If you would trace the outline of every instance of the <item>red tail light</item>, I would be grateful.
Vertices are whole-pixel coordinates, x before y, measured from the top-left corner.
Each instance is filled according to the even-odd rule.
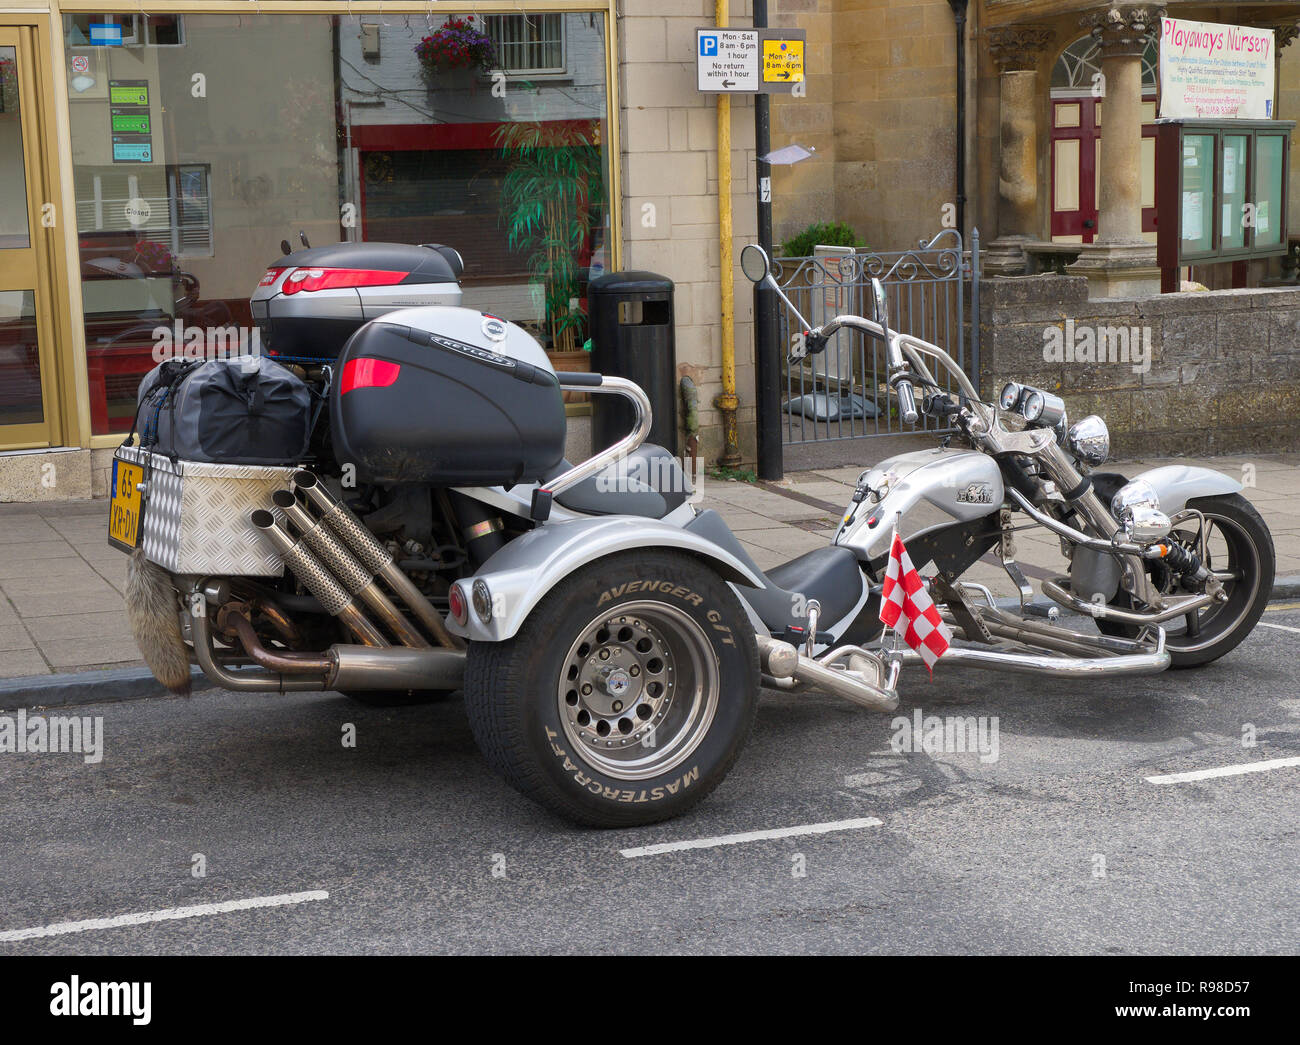
[[[359,358],[348,361],[344,366],[341,377],[340,394],[346,394],[353,389],[371,387],[389,387],[397,380],[400,370],[400,364],[373,358]]]
[[[268,269],[264,276],[257,286],[262,287],[272,286],[279,277],[286,269],[283,267],[273,267]]]
[[[376,270],[301,268],[297,268],[287,277],[281,291],[287,296],[302,291],[309,292],[342,287],[380,286],[399,284],[408,276],[409,272]]]
[[[456,623],[462,627],[466,625],[468,620],[468,604],[460,584],[453,584],[449,591],[449,608],[452,616]]]

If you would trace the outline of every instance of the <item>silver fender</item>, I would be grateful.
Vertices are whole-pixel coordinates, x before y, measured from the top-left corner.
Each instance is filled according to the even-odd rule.
[[[1141,479],[1151,484],[1159,499],[1161,510],[1167,514],[1172,514],[1185,508],[1188,501],[1199,497],[1230,494],[1239,492],[1244,488],[1239,482],[1221,473],[1202,467],[1179,465],[1170,465],[1153,469],[1132,477],[1131,480]]]
[[[700,556],[713,566],[724,580],[735,584],[761,586],[761,579],[735,556],[691,532],[657,520],[619,516],[548,523],[513,540],[492,556],[473,577],[459,581],[470,607],[468,626],[461,627],[448,618],[448,630],[471,641],[498,642],[514,636],[537,603],[562,579],[588,563],[619,552],[662,548],[677,549]],[[491,609],[490,619],[484,622],[473,607],[472,588],[480,580],[487,586]],[[648,572],[630,583],[655,582],[659,580]]]

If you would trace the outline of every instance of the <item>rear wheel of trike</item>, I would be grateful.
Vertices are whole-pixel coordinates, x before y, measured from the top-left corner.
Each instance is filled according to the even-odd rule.
[[[520,792],[575,823],[603,828],[647,824],[680,815],[707,795],[724,777],[741,750],[752,725],[760,685],[754,632],[734,592],[707,565],[683,553],[653,551],[612,556],[584,566],[557,585],[532,611],[514,638],[502,643],[470,643],[464,692],[470,725],[489,764]]]

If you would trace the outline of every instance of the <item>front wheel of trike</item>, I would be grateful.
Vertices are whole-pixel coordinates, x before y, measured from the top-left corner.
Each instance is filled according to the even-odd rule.
[[[537,605],[511,641],[469,644],[464,694],[471,728],[489,764],[520,792],[575,823],[599,827],[635,826],[675,817],[693,806],[721,782],[742,748],[754,719],[760,682],[754,633],[736,595],[712,569],[692,556],[663,550],[610,556],[584,566],[566,578]]]
[[[1267,525],[1252,504],[1239,494],[1200,498],[1187,504],[1200,512],[1204,522],[1204,534],[1198,520],[1182,523],[1167,538],[1189,551],[1204,552],[1204,565],[1213,571],[1223,587],[1224,599],[1164,623],[1173,668],[1190,668],[1210,663],[1234,649],[1253,629],[1263,613],[1272,590],[1276,562],[1273,541]],[[1183,594],[1168,570],[1157,559],[1148,567],[1152,582],[1165,594]],[[1098,626],[1104,633],[1132,637],[1138,635],[1138,628],[1099,619]],[[1133,605],[1128,595],[1123,593],[1114,603],[1126,609]]]

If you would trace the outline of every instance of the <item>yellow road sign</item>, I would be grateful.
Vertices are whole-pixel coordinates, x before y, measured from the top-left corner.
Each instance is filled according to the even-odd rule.
[[[804,66],[804,39],[763,39],[762,77],[763,83],[774,83],[781,84],[801,82],[805,79]]]

